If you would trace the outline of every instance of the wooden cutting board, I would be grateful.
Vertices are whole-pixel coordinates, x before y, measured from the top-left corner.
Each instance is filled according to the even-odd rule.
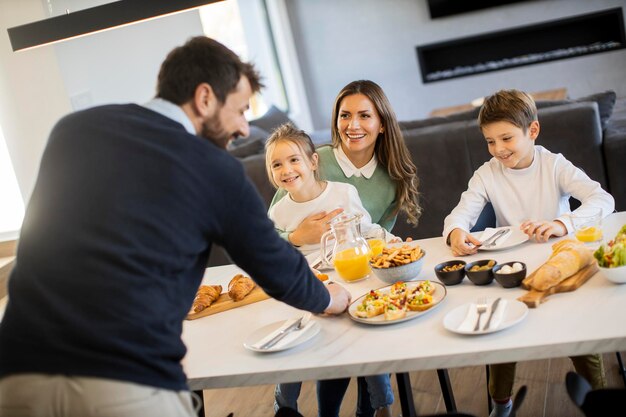
[[[524,283],[536,273],[536,271],[527,277],[522,284],[522,287],[530,290],[525,294],[517,299],[523,302],[530,308],[536,308],[543,302],[545,302],[547,297],[551,294],[574,291],[590,279],[598,270],[597,262],[593,262],[570,277],[564,280],[560,283],[545,291],[538,291],[527,287]]]
[[[229,296],[227,292],[222,293],[218,299],[209,307],[197,313],[189,313],[186,318],[188,320],[192,320],[243,306],[270,298],[261,288],[257,286],[242,300],[238,301],[233,301]]]

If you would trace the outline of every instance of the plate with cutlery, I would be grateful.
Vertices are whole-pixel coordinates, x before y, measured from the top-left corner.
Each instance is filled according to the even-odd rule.
[[[477,238],[483,242],[478,248],[480,250],[493,251],[507,249],[523,243],[529,240],[529,236],[517,227],[507,226],[508,227],[492,228],[488,228],[477,234]]]
[[[243,344],[245,348],[257,352],[276,352],[286,350],[300,345],[308,341],[318,334],[321,328],[318,322],[313,319],[311,313],[307,313],[300,317],[274,322],[258,329],[248,336]]]
[[[455,333],[469,335],[477,335],[493,333],[502,330],[506,329],[522,321],[528,315],[528,307],[524,303],[513,299],[494,298],[490,299],[479,299],[474,302],[464,304],[450,311],[444,318],[443,323],[445,328],[450,331]]]

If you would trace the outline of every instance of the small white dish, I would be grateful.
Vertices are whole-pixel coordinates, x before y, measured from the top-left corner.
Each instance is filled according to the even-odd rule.
[[[469,335],[476,335],[492,333],[508,328],[518,323],[524,319],[528,313],[528,307],[523,303],[517,300],[507,300],[507,306],[501,321],[497,327],[484,330],[470,331],[460,330],[459,328],[465,319],[472,303],[466,303],[450,311],[444,318],[443,323],[445,328],[450,331],[455,333]]]
[[[509,235],[505,238],[501,238],[497,241],[496,245],[489,247],[485,247],[479,246],[478,250],[489,251],[494,251],[507,249],[521,244],[529,240],[529,236],[522,231],[517,227],[507,226],[493,229],[489,229],[491,234],[495,233],[503,229],[510,229]],[[480,237],[483,232],[479,232],[475,237]]]
[[[296,347],[306,342],[315,336],[320,332],[321,327],[317,321],[311,320],[309,327],[299,331],[300,336],[288,343],[284,344],[279,343],[272,347],[265,349],[261,349],[255,346],[260,340],[276,330],[286,322],[282,320],[267,325],[260,328],[255,331],[247,337],[243,344],[246,349],[257,352],[266,353],[282,351]]]

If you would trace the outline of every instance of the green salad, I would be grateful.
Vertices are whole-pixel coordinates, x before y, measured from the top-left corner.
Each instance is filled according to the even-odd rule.
[[[626,265],[626,225],[624,225],[618,233],[615,238],[605,245],[601,245],[594,253],[594,257],[597,259],[599,266],[611,268],[618,267]]]

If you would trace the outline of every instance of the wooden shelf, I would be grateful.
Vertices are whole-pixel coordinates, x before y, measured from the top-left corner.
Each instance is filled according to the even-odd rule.
[[[542,91],[529,94],[536,100],[562,100],[567,98],[567,88],[558,88],[558,89]],[[476,105],[472,104],[463,104],[454,106],[436,109],[432,111],[429,115],[429,117],[444,117],[456,113],[471,110],[477,107]],[[483,103],[481,102],[478,106],[479,106]]]

